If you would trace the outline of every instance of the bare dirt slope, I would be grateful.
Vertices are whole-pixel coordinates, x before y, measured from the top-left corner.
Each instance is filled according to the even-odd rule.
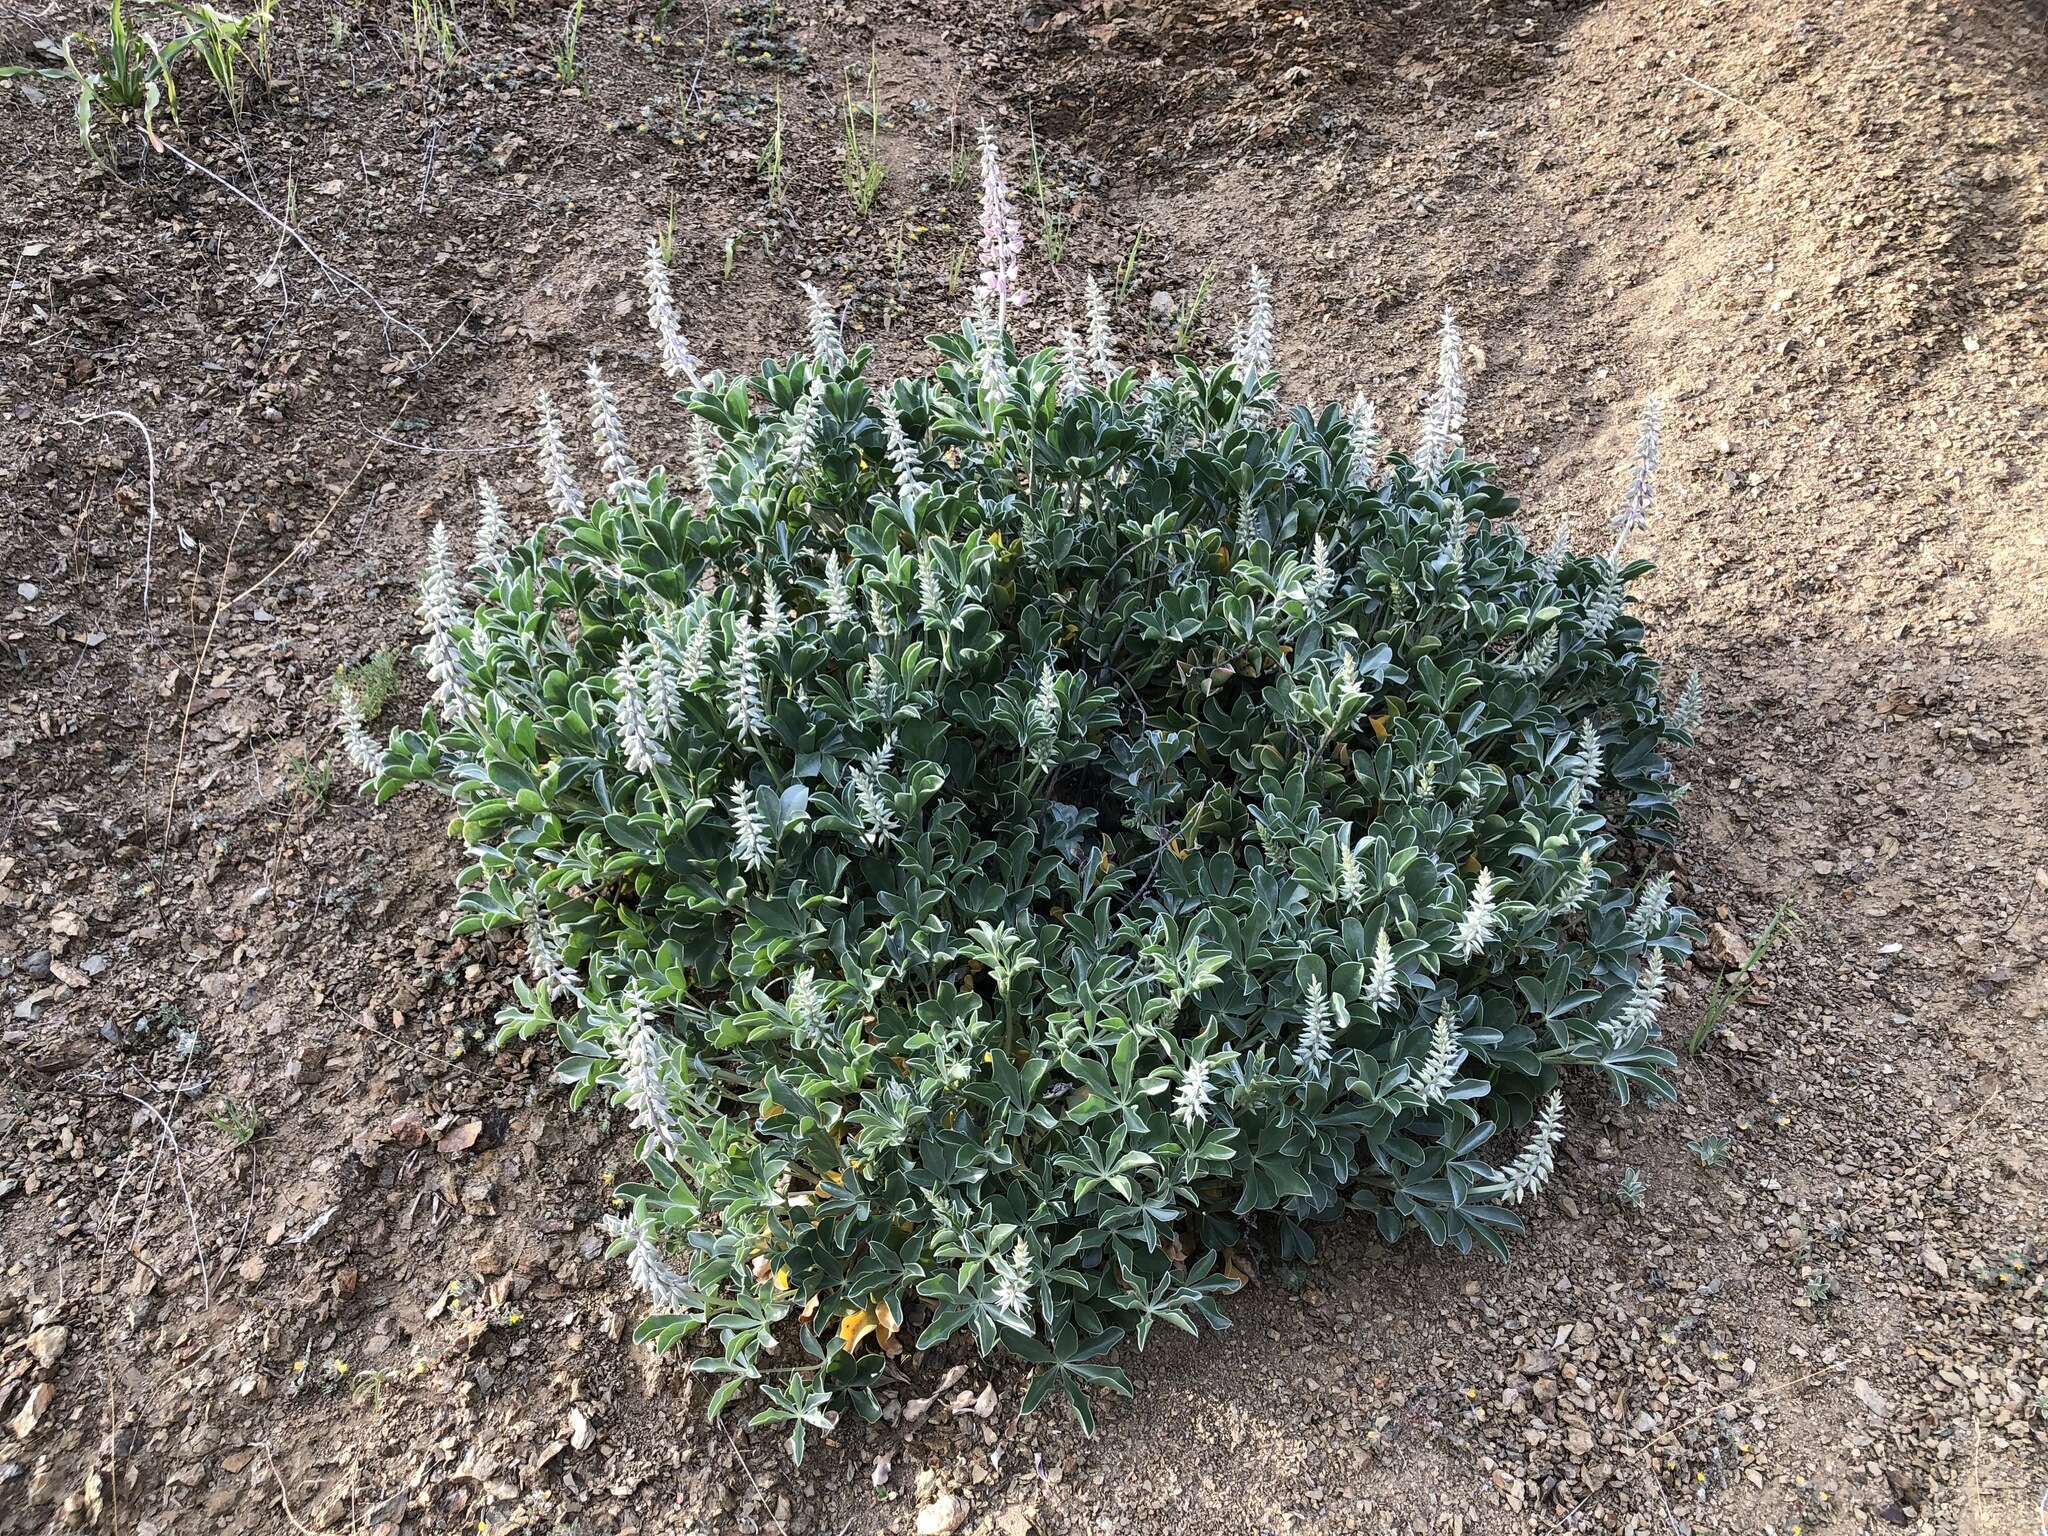
[[[275,92],[235,127],[193,93],[170,144],[290,222],[314,253],[170,152],[88,177],[61,85],[0,88],[0,527],[12,556],[0,701],[0,996],[8,1003],[0,1075],[0,1530],[898,1532],[950,1490],[994,1532],[2035,1531],[2048,1478],[2048,1087],[2043,1060],[2048,888],[2048,480],[2048,22],[2040,5],[1149,5],[1110,0],[975,15],[927,4],[878,10],[801,3],[695,15],[588,11],[576,92],[552,78],[559,12],[465,15],[456,59],[418,58],[396,13],[286,11]],[[1155,1345],[1091,1442],[1050,1416],[1016,1420],[1017,1379],[965,1359],[918,1362],[880,1427],[849,1427],[793,1472],[772,1443],[701,1422],[701,1393],[624,1341],[636,1309],[593,1234],[629,1148],[556,1094],[546,1054],[478,1050],[517,947],[445,939],[452,855],[424,798],[374,811],[342,782],[325,687],[334,667],[407,642],[409,587],[428,521],[465,515],[476,473],[522,493],[532,390],[571,395],[586,350],[632,381],[649,443],[673,447],[636,312],[638,246],[672,211],[685,322],[714,363],[793,343],[804,276],[832,286],[888,371],[947,313],[972,191],[954,172],[960,121],[985,112],[1021,147],[1028,116],[1072,229],[1062,265],[1041,264],[1036,324],[1062,324],[1086,270],[1110,279],[1144,233],[1118,321],[1141,356],[1171,350],[1171,313],[1216,277],[1198,333],[1220,341],[1248,260],[1277,274],[1284,371],[1298,394],[1374,393],[1397,426],[1413,421],[1438,311],[1454,305],[1473,344],[1470,439],[1527,492],[1532,526],[1600,530],[1643,394],[1668,396],[1666,492],[1645,603],[1662,651],[1705,674],[1711,705],[1678,873],[1712,935],[1674,1019],[1682,1030],[1784,902],[1801,916],[1662,1114],[1577,1101],[1562,1175],[1509,1268],[1338,1234],[1311,1268],[1263,1273],[1222,1337]],[[841,79],[876,58],[890,174],[873,217],[856,217],[838,180]],[[6,63],[80,16],[0,12]],[[1640,1212],[1614,1197],[1625,1167],[1648,1181]],[[784,181],[764,170],[780,106]],[[1725,1136],[1724,1167],[1687,1148]]]

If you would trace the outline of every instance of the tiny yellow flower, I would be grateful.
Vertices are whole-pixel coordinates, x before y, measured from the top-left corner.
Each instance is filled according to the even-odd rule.
[[[349,1364],[344,1360],[337,1357],[330,1361],[330,1369],[337,1375],[346,1375],[349,1370]]]
[[[302,1373],[306,1371],[308,1367],[308,1361],[302,1358],[294,1362],[292,1368],[295,1373]]]

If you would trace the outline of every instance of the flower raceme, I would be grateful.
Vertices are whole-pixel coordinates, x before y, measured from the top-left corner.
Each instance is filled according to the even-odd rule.
[[[1692,926],[1668,877],[1630,873],[1671,831],[1676,790],[1666,749],[1698,726],[1694,689],[1671,710],[1626,592],[1647,563],[1523,542],[1514,498],[1468,450],[1455,326],[1415,453],[1387,447],[1366,404],[1281,406],[1272,389],[1269,291],[1235,362],[1147,377],[1115,363],[1110,301],[1096,288],[1068,346],[1023,352],[1004,324],[1021,277],[995,160],[984,317],[938,339],[932,368],[882,384],[815,303],[806,350],[740,378],[681,370],[692,489],[634,453],[608,380],[588,375],[599,492],[585,492],[555,408],[542,404],[536,466],[551,519],[522,539],[494,522],[464,583],[438,530],[420,596],[433,701],[382,750],[345,714],[344,743],[385,797],[419,781],[446,789],[468,854],[457,927],[523,931],[529,963],[499,1021],[504,1038],[553,1038],[572,1098],[622,1105],[644,1162],[613,1223],[614,1247],[652,1308],[639,1336],[660,1348],[691,1340],[717,1412],[745,1392],[795,1451],[840,1409],[874,1413],[883,1352],[961,1337],[1032,1364],[1027,1407],[1055,1397],[1091,1423],[1091,1393],[1127,1387],[1110,1353],[1122,1339],[1222,1323],[1223,1252],[1254,1241],[1306,1258],[1321,1226],[1347,1212],[1463,1250],[1503,1251],[1555,1169],[1571,1078],[1630,1096],[1670,1091],[1656,1020]],[[657,344],[676,316],[649,279]]]

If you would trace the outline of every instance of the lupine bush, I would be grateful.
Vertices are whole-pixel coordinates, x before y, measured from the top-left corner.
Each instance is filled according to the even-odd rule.
[[[1149,376],[1119,364],[1104,302],[1057,346],[1025,353],[1012,334],[1019,242],[994,147],[984,147],[988,229],[979,315],[936,339],[929,373],[882,383],[815,295],[807,350],[739,379],[704,371],[682,338],[658,253],[649,253],[650,317],[693,433],[688,477],[638,466],[609,385],[593,362],[586,382],[601,489],[585,493],[554,404],[542,401],[539,464],[552,518],[517,543],[493,494],[467,571],[437,529],[420,601],[432,705],[380,755],[378,797],[425,780],[449,790],[470,863],[460,879],[458,931],[523,930],[531,970],[501,1015],[501,1039],[553,1036],[573,1100],[616,1103],[636,1127],[645,1176],[623,1189],[613,1245],[653,1308],[638,1334],[664,1348],[694,1337],[714,1414],[749,1389],[795,1453],[845,1405],[871,1417],[886,1360],[961,1336],[1034,1366],[1025,1409],[1057,1395],[1091,1426],[1090,1389],[1129,1390],[1112,1351],[1159,1328],[1220,1327],[1243,1247],[1307,1257],[1316,1226],[1358,1211],[1382,1234],[1499,1252],[1554,1166],[1572,1068],[1628,1097],[1669,1094],[1657,1013],[1691,927],[1666,877],[1632,878],[1626,845],[1667,839],[1678,794],[1664,750],[1697,726],[1698,689],[1669,711],[1625,588],[1649,567],[1622,552],[1650,509],[1658,425],[1652,410],[1609,551],[1531,550],[1493,469],[1465,454],[1459,337],[1445,316],[1439,381],[1413,455],[1386,452],[1370,406],[1280,405],[1265,279],[1229,363]]]

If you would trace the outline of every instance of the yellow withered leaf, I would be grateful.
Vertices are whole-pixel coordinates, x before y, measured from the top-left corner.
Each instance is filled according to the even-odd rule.
[[[1382,741],[1386,740],[1389,734],[1389,728],[1390,715],[1386,714],[1370,716],[1370,723],[1377,739]]]
[[[901,1323],[884,1300],[874,1298],[869,1306],[849,1311],[840,1319],[839,1332],[843,1344],[849,1352],[856,1350],[861,1342],[872,1334],[880,1348],[886,1353],[895,1353],[898,1347],[897,1336]]]
[[[849,1311],[841,1317],[839,1328],[839,1335],[843,1345],[850,1352],[857,1349],[862,1340],[875,1331],[876,1323],[873,1311],[867,1307]]]

